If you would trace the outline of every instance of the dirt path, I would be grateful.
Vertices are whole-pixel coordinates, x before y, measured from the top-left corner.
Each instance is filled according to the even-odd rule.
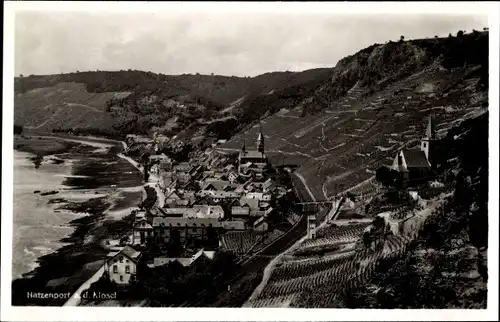
[[[67,106],[77,106],[86,108],[99,113],[104,113],[104,111],[97,108],[82,104],[76,103],[63,103]]]
[[[301,181],[306,189],[312,200],[313,201],[315,202],[316,200],[315,196],[313,194],[309,188],[304,177],[299,173],[298,172],[294,172],[294,173]]]

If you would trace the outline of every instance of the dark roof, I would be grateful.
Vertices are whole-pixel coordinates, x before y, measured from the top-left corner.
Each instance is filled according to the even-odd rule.
[[[404,153],[404,157],[408,168],[423,167],[430,167],[430,165],[428,161],[424,152],[420,150],[405,150]]]
[[[265,154],[261,152],[254,150],[251,150],[247,151],[241,151],[240,153],[240,157],[243,158],[252,159],[256,159],[261,160],[266,158]]]
[[[136,250],[133,248],[129,246],[125,246],[121,251],[116,254],[117,255],[113,257],[109,260],[111,260],[121,255],[125,256],[134,262],[137,262],[141,256],[141,252]]]

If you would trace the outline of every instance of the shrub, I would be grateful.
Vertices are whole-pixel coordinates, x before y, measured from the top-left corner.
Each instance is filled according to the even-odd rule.
[[[396,175],[397,172],[385,166],[381,166],[383,167],[378,168],[376,172],[376,180],[381,183],[385,186],[394,186],[396,182],[397,178]]]
[[[20,125],[18,125],[14,124],[14,134],[19,135],[21,135],[23,131],[23,127]]]

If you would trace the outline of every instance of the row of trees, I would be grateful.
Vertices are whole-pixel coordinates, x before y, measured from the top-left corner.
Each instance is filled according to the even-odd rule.
[[[122,140],[125,138],[126,132],[121,132],[117,130],[113,129],[101,128],[92,128],[90,127],[80,128],[56,128],[52,129],[52,133],[65,133],[75,135],[79,135],[86,136],[84,135],[99,136],[117,140]]]

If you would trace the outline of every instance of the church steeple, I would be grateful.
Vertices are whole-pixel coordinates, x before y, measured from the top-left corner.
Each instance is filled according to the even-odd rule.
[[[426,138],[431,139],[435,139],[435,131],[433,121],[433,116],[432,114],[429,116],[428,123],[426,131]]]
[[[264,136],[262,132],[262,128],[260,124],[259,125],[259,134],[257,140],[257,150],[262,153],[264,153]]]
[[[425,135],[422,139],[421,142],[420,150],[424,152],[428,162],[433,166],[434,166],[435,149],[436,139],[435,135],[433,115],[431,114],[429,117]]]

